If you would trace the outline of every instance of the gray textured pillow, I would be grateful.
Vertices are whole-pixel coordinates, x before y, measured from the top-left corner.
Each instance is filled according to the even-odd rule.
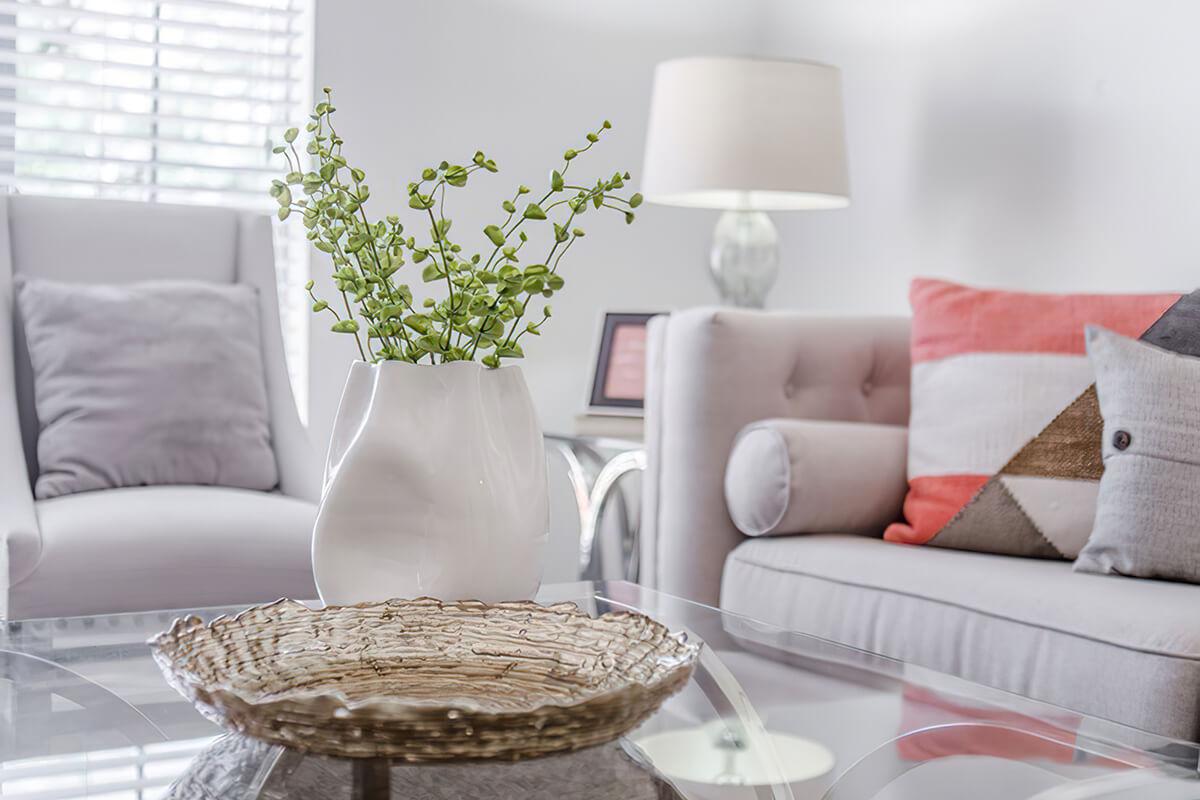
[[[1086,333],[1088,352],[1095,371],[1100,410],[1104,420],[1103,447],[1104,472],[1100,482],[1096,519],[1091,536],[1074,564],[1077,571],[1161,578],[1200,583],[1200,358],[1177,354],[1091,326]]]
[[[168,281],[113,285],[89,285],[22,278],[17,286],[17,302],[23,322],[33,373],[36,411],[39,420],[37,498],[47,498],[90,490],[143,485],[194,484],[270,490],[279,482],[271,443],[256,294],[252,287],[184,281]]]

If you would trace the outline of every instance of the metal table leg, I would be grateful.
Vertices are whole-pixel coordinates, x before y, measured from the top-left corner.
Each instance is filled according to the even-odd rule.
[[[355,759],[353,763],[353,779],[351,796],[352,800],[390,800],[390,761],[386,759]]]
[[[631,450],[617,455],[607,462],[598,475],[592,487],[589,498],[587,519],[581,531],[580,542],[580,564],[581,574],[585,574],[591,563],[593,552],[602,514],[610,495],[622,477],[631,472],[646,470],[646,454],[644,450]]]

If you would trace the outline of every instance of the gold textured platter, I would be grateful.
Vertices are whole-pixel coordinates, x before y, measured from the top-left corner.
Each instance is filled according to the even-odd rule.
[[[150,641],[154,657],[170,683],[215,722],[258,739],[324,755],[428,761],[471,759],[519,759],[584,748],[613,740],[637,726],[689,680],[700,647],[644,615],[619,611],[592,618],[572,604],[449,602],[423,598],[315,609],[284,599],[206,624],[196,616],[182,618]]]

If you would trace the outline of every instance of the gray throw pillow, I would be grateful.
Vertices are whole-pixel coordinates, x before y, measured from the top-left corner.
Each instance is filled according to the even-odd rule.
[[[1101,328],[1089,327],[1086,332],[1088,353],[1094,368],[1103,428],[1104,471],[1099,486],[1097,511],[1093,531],[1073,567],[1078,571],[1160,578],[1200,583],[1200,358],[1183,355],[1123,337]]]
[[[278,473],[270,440],[268,407],[261,350],[257,294],[253,287],[185,281],[161,281],[114,285],[94,285],[19,278],[16,294],[32,367],[36,413],[39,420],[37,498],[49,498],[83,491],[143,485],[193,484],[269,490],[278,484]]]

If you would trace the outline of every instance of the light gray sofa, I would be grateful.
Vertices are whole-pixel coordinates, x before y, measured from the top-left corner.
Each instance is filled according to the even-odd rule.
[[[648,468],[645,479],[641,552],[643,582],[668,592],[719,605],[729,610],[1167,736],[1200,740],[1200,586],[1075,573],[1068,562],[1017,558],[888,543],[879,538],[886,521],[899,517],[905,487],[903,429],[909,415],[909,322],[901,318],[832,318],[726,309],[696,309],[656,319],[651,325],[646,407]],[[735,526],[730,509],[748,531],[807,530],[807,534],[747,536]],[[734,465],[728,462],[740,430],[753,423],[758,435],[740,441]]]
[[[279,323],[271,225],[265,216],[228,209],[28,196],[0,196],[0,615],[15,619],[267,601],[283,596],[315,597],[310,558],[311,530],[320,489],[320,461],[297,414],[286,367]],[[175,278],[250,285],[257,288],[272,442],[280,477],[278,492],[259,492],[204,486],[138,487],[89,492],[35,501],[30,486],[37,473],[37,422],[30,366],[19,319],[14,314],[13,281],[15,274],[98,284]]]

